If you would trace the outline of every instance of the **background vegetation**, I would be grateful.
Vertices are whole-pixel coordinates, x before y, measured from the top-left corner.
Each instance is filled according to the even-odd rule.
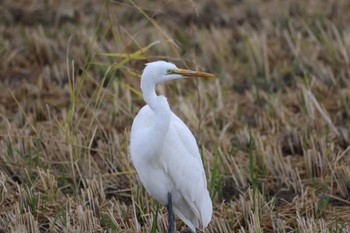
[[[318,1],[269,0],[139,1],[96,1],[0,0],[0,232],[152,232],[164,232],[166,228],[166,211],[149,197],[141,187],[129,159],[128,148],[130,128],[133,118],[144,104],[139,88],[139,77],[145,62],[162,59],[174,62],[178,67],[205,70],[216,74],[218,78],[209,80],[187,80],[167,83],[159,88],[159,93],[167,95],[174,112],[182,118],[196,136],[202,154],[214,207],[213,219],[204,232],[350,232],[350,133],[350,2],[346,0]],[[187,227],[177,219],[177,230],[185,232]]]

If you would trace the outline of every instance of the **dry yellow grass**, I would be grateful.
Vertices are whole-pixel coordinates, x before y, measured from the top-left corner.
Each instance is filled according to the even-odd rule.
[[[207,82],[192,80],[169,83],[159,88],[159,93],[167,95],[173,109],[196,135],[202,155],[214,204],[214,216],[206,232],[350,232],[350,46],[350,2],[346,0],[270,1],[257,0],[245,1],[218,0],[214,1],[66,1],[23,0],[19,1],[1,0],[0,12],[0,232],[150,232],[155,218],[158,233],[166,230],[166,212],[161,206],[156,220],[157,206],[140,186],[128,155],[130,125],[139,108],[144,104],[139,91],[139,75],[147,61],[162,59],[174,62],[180,67],[202,69],[217,74],[218,78]],[[185,232],[186,227],[178,220],[177,229]]]

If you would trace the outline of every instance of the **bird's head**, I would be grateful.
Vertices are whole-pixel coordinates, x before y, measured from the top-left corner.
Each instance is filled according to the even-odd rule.
[[[198,71],[194,71],[182,69],[177,68],[173,63],[171,63],[163,61],[154,61],[156,62],[147,63],[145,68],[141,77],[141,82],[142,82],[154,85],[161,82],[169,80],[178,79],[186,77],[214,77],[214,75],[207,73]]]
[[[163,61],[154,61],[156,62],[147,63],[141,77],[142,81],[146,81],[146,82],[154,84],[173,79],[181,78],[181,75],[175,74],[169,74],[169,70],[173,70],[178,68],[172,63],[167,62]]]

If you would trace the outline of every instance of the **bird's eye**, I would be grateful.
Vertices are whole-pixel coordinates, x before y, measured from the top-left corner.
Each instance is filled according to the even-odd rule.
[[[169,68],[166,72],[168,73],[166,74],[172,74],[174,72],[170,69]]]

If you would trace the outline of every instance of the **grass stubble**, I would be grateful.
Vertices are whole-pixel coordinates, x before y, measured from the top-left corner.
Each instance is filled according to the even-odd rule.
[[[166,228],[166,211],[148,196],[138,181],[128,155],[129,132],[133,118],[144,103],[139,88],[139,77],[146,61],[163,59],[175,62],[179,67],[205,69],[216,74],[218,79],[205,81],[190,80],[169,83],[159,87],[159,93],[167,95],[174,112],[179,115],[194,133],[198,141],[208,179],[208,185],[214,205],[213,220],[204,232],[350,232],[350,145],[349,141],[350,109],[350,35],[349,0],[315,1],[180,1],[106,1],[88,2],[73,0],[63,3],[56,1],[4,0],[0,9],[0,103],[0,232],[164,232]],[[187,229],[181,221],[177,221],[177,230]]]

